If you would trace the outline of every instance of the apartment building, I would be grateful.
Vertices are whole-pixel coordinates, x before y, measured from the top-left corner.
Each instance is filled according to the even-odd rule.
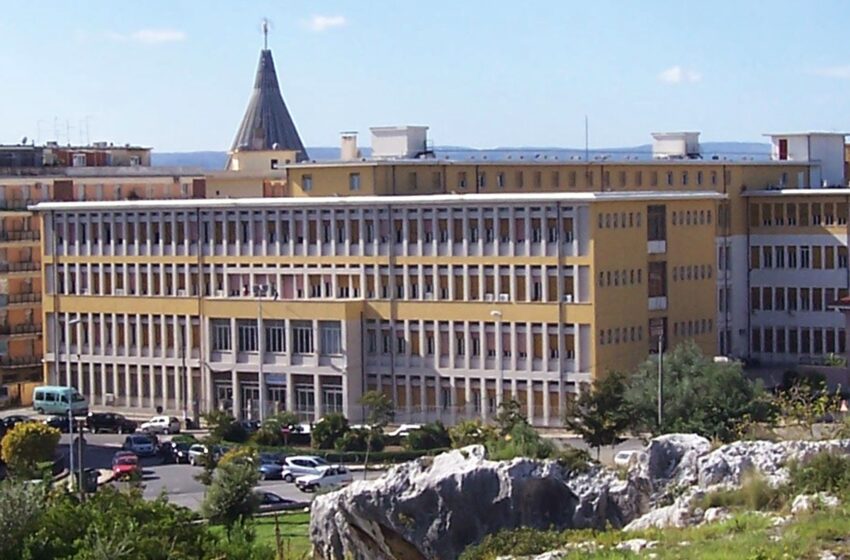
[[[42,203],[36,206],[44,222],[45,357],[48,382],[75,385],[95,404],[197,415],[213,408],[228,408],[243,417],[260,418],[276,410],[293,410],[311,421],[332,410],[359,419],[358,397],[365,390],[380,388],[394,396],[401,418],[412,420],[487,418],[504,398],[517,398],[538,425],[558,425],[567,395],[606,370],[631,368],[656,346],[659,332],[668,345],[693,337],[708,352],[714,351],[714,235],[716,205],[724,196],[714,192],[651,193],[493,194],[340,198],[281,198],[172,201]],[[675,231],[674,216],[694,216],[686,231]]]
[[[81,153],[100,154],[83,162],[77,157],[77,167],[63,167],[51,158],[61,151],[51,147],[15,146],[7,150],[6,167],[0,168],[0,400],[13,397],[28,405],[32,386],[43,379],[42,353],[43,349],[42,332],[41,236],[40,221],[27,209],[30,205],[52,200],[119,200],[151,198],[185,198],[192,195],[200,172],[196,171],[145,167],[144,163],[149,163],[149,150],[142,149],[137,153],[122,147],[111,161],[121,163],[124,167],[98,165],[111,152],[109,147],[63,149],[62,153],[72,159]]]

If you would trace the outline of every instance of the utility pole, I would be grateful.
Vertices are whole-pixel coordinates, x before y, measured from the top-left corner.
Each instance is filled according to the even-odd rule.
[[[658,333],[658,388],[657,407],[658,405],[657,415],[658,427],[661,428],[663,420],[663,335],[663,331]]]

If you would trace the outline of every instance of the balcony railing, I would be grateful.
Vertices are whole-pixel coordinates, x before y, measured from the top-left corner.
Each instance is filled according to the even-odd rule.
[[[41,332],[41,325],[33,323],[22,323],[24,324],[8,325],[0,325],[0,335],[5,335],[28,334]]]
[[[40,270],[40,263],[36,262],[23,262],[19,263],[0,263],[0,273],[19,272],[37,271]]]
[[[30,199],[7,199],[5,200],[0,200],[0,211],[21,210],[26,210],[28,206],[36,204],[38,201]]]
[[[10,294],[2,297],[7,297],[7,304],[9,305],[29,303],[37,303],[42,301],[42,293],[20,293],[18,294]]]
[[[7,367],[12,368],[40,366],[42,362],[41,358],[33,356],[19,357],[2,356],[0,359],[0,367]]]
[[[0,231],[0,242],[32,241],[38,241],[40,238],[40,232],[35,230],[19,230],[15,231]]]

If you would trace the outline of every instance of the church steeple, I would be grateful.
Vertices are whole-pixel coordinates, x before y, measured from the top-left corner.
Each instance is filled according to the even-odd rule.
[[[308,158],[298,132],[282,97],[271,52],[268,48],[268,21],[263,20],[264,48],[261,53],[253,90],[248,106],[231,148],[231,152],[246,151],[277,150],[296,152],[296,161],[302,161]]]

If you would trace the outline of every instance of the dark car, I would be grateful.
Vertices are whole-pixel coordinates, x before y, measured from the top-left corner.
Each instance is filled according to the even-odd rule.
[[[187,442],[179,442],[169,441],[161,444],[159,450],[164,462],[168,463],[183,464],[181,463],[189,464],[189,451],[191,444]]]
[[[123,415],[109,412],[105,413],[98,413],[90,412],[86,419],[86,426],[91,433],[106,432],[114,432],[119,434],[135,432],[137,425],[134,421],[127,419]]]
[[[70,425],[68,417],[64,415],[54,415],[56,416],[51,416],[45,420],[44,419],[44,424],[50,427],[57,429],[63,433],[70,433]]]
[[[7,429],[11,429],[16,425],[20,423],[35,421],[35,419],[27,416],[21,415],[11,415],[2,419],[3,424]]]
[[[263,513],[301,509],[309,505],[304,502],[299,502],[289,499],[284,498],[271,492],[261,491],[256,492],[259,499],[259,512]]]
[[[252,434],[258,431],[261,425],[259,421],[255,420],[241,420],[240,423],[243,428],[247,434]]]

